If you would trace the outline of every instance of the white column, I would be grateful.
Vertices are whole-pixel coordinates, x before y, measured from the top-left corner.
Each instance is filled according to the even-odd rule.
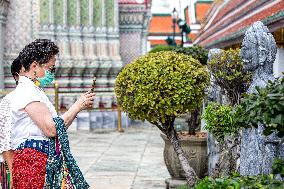
[[[280,48],[278,48],[277,51],[276,57],[275,61],[273,65],[273,72],[275,77],[281,77],[279,76],[283,77],[282,71],[283,73],[284,71],[284,48],[282,47]]]
[[[102,17],[101,15],[102,23],[102,31],[105,31],[106,29],[106,21],[105,6],[105,0],[101,0],[102,2],[101,6],[102,4]]]
[[[54,6],[53,3],[54,5],[53,0],[49,0],[49,23],[54,24]]]
[[[80,14],[80,7],[81,9],[80,4],[80,0],[77,0],[77,7],[76,11],[77,21],[77,25],[79,26],[81,22],[80,17],[81,17]]]
[[[92,26],[93,24],[93,19],[94,11],[93,13],[94,9],[93,0],[89,0],[89,26]]]
[[[63,25],[66,26],[67,24],[67,9],[68,5],[67,4],[67,0],[63,0]]]
[[[114,0],[114,25],[115,31],[118,31],[119,25],[119,11],[118,4],[118,0]]]
[[[196,16],[195,10],[195,6],[196,0],[191,0],[190,3],[190,22],[191,24],[196,23],[196,19],[195,14]]]

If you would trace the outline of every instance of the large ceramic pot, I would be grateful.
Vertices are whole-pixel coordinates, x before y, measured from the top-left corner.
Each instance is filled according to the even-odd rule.
[[[190,165],[195,171],[198,177],[201,178],[205,177],[207,174],[208,167],[207,158],[207,138],[205,137],[200,138],[196,137],[188,137],[184,139],[181,138],[180,140],[182,148],[185,153],[189,159],[189,163]],[[182,168],[178,158],[174,150],[172,145],[166,136],[167,135],[161,134],[161,136],[163,139],[165,143],[164,152],[164,160],[168,170],[170,174],[173,179],[183,179],[185,178],[185,174]]]

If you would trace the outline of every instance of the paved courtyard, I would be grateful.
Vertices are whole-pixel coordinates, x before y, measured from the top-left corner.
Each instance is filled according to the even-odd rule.
[[[86,179],[91,186],[91,189],[165,189],[165,179],[169,177],[163,158],[163,140],[161,139],[159,130],[155,127],[144,124],[144,125],[126,128],[124,133],[120,133],[113,130],[98,130],[91,133],[84,131],[70,132],[69,137],[72,152]]]

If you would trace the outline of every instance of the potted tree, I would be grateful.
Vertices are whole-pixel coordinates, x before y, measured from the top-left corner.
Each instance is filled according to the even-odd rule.
[[[172,145],[177,155],[185,174],[187,182],[190,187],[194,185],[197,179],[197,176],[194,170],[188,163],[188,158],[181,147],[180,141],[174,126],[174,122],[177,115],[193,110],[200,106],[201,103],[204,96],[204,90],[207,86],[209,82],[209,76],[205,67],[196,60],[189,56],[171,51],[163,51],[165,52],[150,53],[137,59],[131,63],[125,66],[119,74],[116,80],[115,89],[118,104],[122,109],[122,110],[128,113],[129,117],[135,119],[146,120],[158,127],[161,132],[165,135]]]

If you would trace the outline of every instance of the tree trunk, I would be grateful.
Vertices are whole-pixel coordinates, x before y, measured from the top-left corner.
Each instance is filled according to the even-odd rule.
[[[188,124],[188,134],[190,135],[194,135],[196,134],[196,130],[199,124],[200,120],[200,108],[197,108],[195,109],[189,113],[187,114],[189,114],[186,121]]]
[[[188,161],[188,157],[186,155],[183,151],[181,147],[181,145],[176,132],[173,126],[173,121],[169,126],[165,134],[167,135],[167,137],[170,141],[178,157],[182,167],[185,173],[186,179],[189,187],[193,187],[195,185],[197,178],[196,174],[193,168],[189,165]]]

